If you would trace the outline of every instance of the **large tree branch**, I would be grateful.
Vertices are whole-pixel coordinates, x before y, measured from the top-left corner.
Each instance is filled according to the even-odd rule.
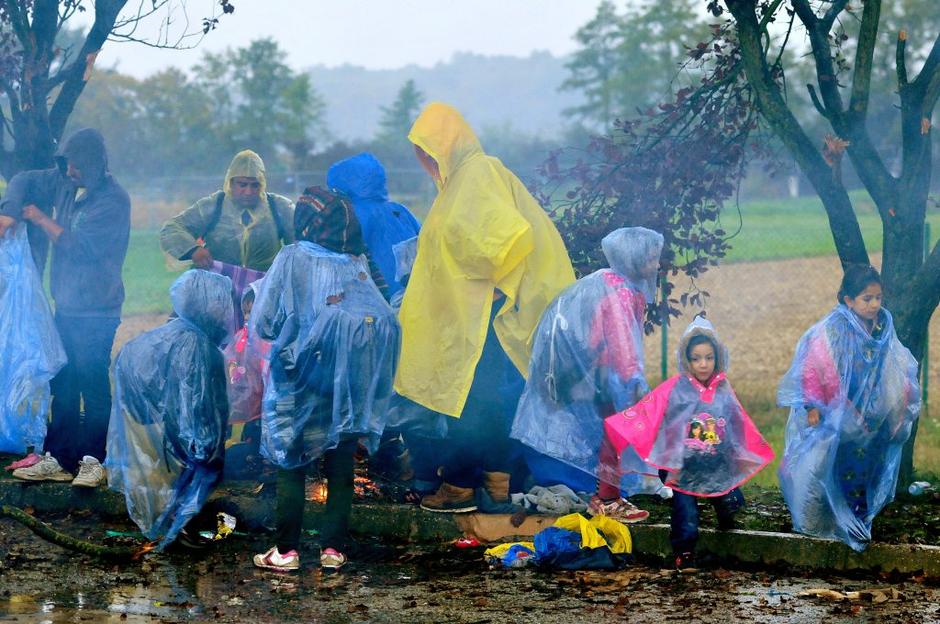
[[[903,169],[901,177],[901,189],[909,204],[918,208],[917,213],[909,215],[911,222],[919,222],[922,218],[929,188],[930,173],[932,157],[931,117],[940,91],[940,36],[939,34],[917,78],[910,82],[901,82],[901,78],[906,76],[905,55],[906,37],[899,36],[897,52],[902,125],[902,155]]]
[[[819,90],[829,119],[834,120],[843,114],[844,108],[841,95],[838,88],[838,78],[832,60],[830,45],[828,37],[831,23],[826,28],[824,21],[817,18],[808,0],[793,0],[793,6],[797,15],[807,31],[810,40],[811,50],[815,63]]]
[[[848,4],[849,0],[837,0],[832,3],[830,7],[821,19],[819,19],[819,26],[822,31],[827,34],[830,32],[835,21],[841,12],[845,9]],[[866,0],[866,10],[867,10],[869,2]],[[880,4],[880,2],[875,2],[876,4]],[[877,19],[875,23],[877,27]]]
[[[108,37],[120,12],[128,0],[98,0],[95,4],[95,20],[77,57],[67,68],[63,68],[64,78],[62,87],[51,109],[49,117],[50,130],[53,137],[60,138],[68,118],[89,77],[97,54]]]
[[[34,0],[32,12],[32,28],[38,57],[48,54],[48,58],[37,59],[47,65],[51,63],[55,39],[58,29],[58,0]]]
[[[857,220],[846,190],[833,175],[832,171],[786,104],[778,87],[770,75],[760,41],[760,30],[756,15],[756,0],[726,0],[726,4],[735,19],[746,76],[755,93],[762,115],[793,156],[818,193],[825,207],[836,247],[842,263],[868,263],[869,259]]]
[[[837,134],[850,142],[847,151],[857,172],[876,203],[882,219],[888,219],[896,208],[896,181],[884,163],[869,135],[865,123],[865,116],[870,88],[873,49],[876,43],[878,22],[880,15],[880,0],[870,0],[865,3],[850,109],[844,109],[833,61],[829,35],[833,22],[840,12],[845,9],[847,2],[833,2],[823,19],[817,17],[808,0],[792,0],[797,15],[808,31],[817,74],[817,80],[822,101],[810,90],[814,106],[830,123]]]
[[[881,4],[881,0],[867,0],[864,4],[863,14],[859,34],[852,91],[849,109],[851,115],[860,117],[863,121],[867,111],[869,99],[874,50],[876,46]],[[834,4],[830,11],[835,8]]]
[[[940,71],[940,33],[934,42],[931,50],[917,78],[911,83],[915,88],[926,89],[926,85],[929,84]]]
[[[940,93],[940,35],[936,38],[931,51],[915,82],[918,87],[922,84],[924,94],[923,107],[924,117],[928,119],[937,103]]]

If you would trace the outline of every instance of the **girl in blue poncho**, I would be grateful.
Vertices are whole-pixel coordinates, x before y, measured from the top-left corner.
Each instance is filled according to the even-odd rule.
[[[277,545],[253,558],[255,566],[282,571],[298,570],[305,495],[305,476],[309,465],[323,458],[328,487],[321,541],[320,567],[336,570],[346,562],[347,531],[353,495],[354,455],[360,437],[372,451],[383,433],[399,346],[399,328],[393,311],[381,294],[376,282],[382,276],[368,260],[359,225],[349,200],[312,186],[297,203],[294,225],[298,243],[282,248],[265,278],[263,288],[253,308],[251,324],[258,337],[271,341],[269,382],[265,384],[261,421],[261,454],[277,466]]]
[[[902,448],[920,411],[916,361],[896,337],[891,314],[881,306],[882,292],[879,273],[871,266],[852,266],[846,271],[838,296],[838,306],[800,338],[792,365],[778,387],[778,404],[790,408],[784,455],[780,468],[781,488],[793,518],[794,529],[805,534],[841,540],[857,551],[863,550],[871,538],[872,520],[894,496]]]

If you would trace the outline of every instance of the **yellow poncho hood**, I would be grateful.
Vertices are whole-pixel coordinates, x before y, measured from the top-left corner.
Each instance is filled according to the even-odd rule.
[[[462,412],[484,343],[496,288],[505,295],[493,326],[503,348],[520,372],[527,373],[531,336],[547,304],[575,278],[567,252],[554,224],[524,186],[498,159],[486,155],[471,128],[456,109],[441,103],[430,103],[418,117],[408,137],[436,161],[440,172],[439,191],[419,234],[418,252],[399,315],[404,339],[395,387],[399,393],[435,411],[458,417]]]
[[[259,182],[261,186],[260,191],[260,197],[263,201],[266,196],[266,184],[265,167],[260,155],[249,149],[245,149],[237,153],[231,162],[226,172],[223,186],[223,190],[227,198],[231,201],[231,180],[235,177],[243,177],[256,178]]]

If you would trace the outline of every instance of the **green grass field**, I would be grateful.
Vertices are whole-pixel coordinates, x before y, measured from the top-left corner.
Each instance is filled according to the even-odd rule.
[[[732,247],[726,261],[737,262],[819,256],[835,254],[835,248],[825,213],[820,200],[814,197],[810,198],[753,201],[741,204],[741,232],[731,240]],[[882,225],[873,203],[865,192],[853,192],[852,197],[868,252],[882,251]],[[726,230],[730,232],[737,230],[739,222],[735,206],[730,204],[724,208],[722,221]],[[940,233],[940,211],[934,210],[928,216],[934,241]]]
[[[802,198],[794,200],[765,200],[742,203],[741,210],[743,224],[740,232],[731,241],[732,247],[725,261],[736,262],[830,255],[835,254],[835,250],[825,214],[819,200],[815,198]],[[130,246],[124,270],[127,298],[124,311],[126,315],[147,314],[161,314],[169,311],[168,287],[178,273],[167,269],[159,247],[157,230],[132,230]],[[881,223],[869,198],[863,193],[857,193],[852,196],[859,215],[860,226],[869,251],[881,251]],[[737,229],[738,221],[735,207],[729,204],[724,211],[723,226],[732,233]],[[929,217],[935,240],[940,231],[940,211],[933,210]]]

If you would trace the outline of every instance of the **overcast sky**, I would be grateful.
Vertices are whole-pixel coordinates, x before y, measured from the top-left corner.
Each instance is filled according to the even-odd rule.
[[[220,51],[228,47],[240,47],[256,37],[274,37],[286,52],[288,64],[298,69],[318,64],[334,66],[348,63],[373,68],[396,68],[411,64],[430,66],[449,59],[454,52],[467,51],[489,55],[526,56],[534,50],[547,50],[558,56],[574,50],[573,33],[594,15],[599,0],[233,0],[236,13],[221,17],[219,28],[211,33],[193,50],[155,50],[137,44],[108,42],[98,58],[99,67],[117,66],[122,72],[143,77],[170,65],[187,69],[197,62],[204,50]],[[215,8],[219,0],[187,0],[190,19],[196,23]],[[151,18],[151,28],[138,30],[137,35],[152,38],[158,34]],[[139,0],[128,2],[136,8]]]

